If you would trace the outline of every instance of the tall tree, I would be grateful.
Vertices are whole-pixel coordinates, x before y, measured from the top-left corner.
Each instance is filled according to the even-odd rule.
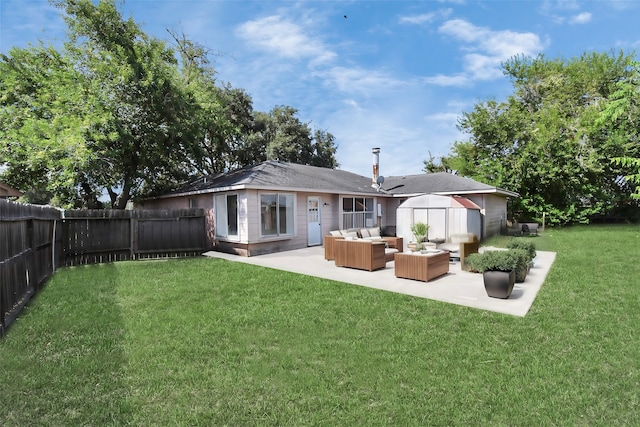
[[[100,207],[100,195],[108,194],[113,208],[124,208],[129,200],[164,192],[197,173],[218,173],[271,158],[335,168],[335,138],[325,131],[312,132],[311,127],[297,118],[297,110],[291,107],[276,107],[268,114],[253,111],[251,98],[244,90],[217,84],[215,70],[209,62],[210,51],[180,34],[171,32],[175,48],[144,33],[132,19],[123,19],[114,0],[61,0],[52,1],[64,14],[68,27],[68,41],[60,51],[41,45],[24,49],[12,49],[7,55],[0,55],[0,166],[4,165],[3,180],[39,198],[54,195],[49,202],[68,207]]]
[[[111,118],[91,89],[92,82],[74,67],[71,59],[51,47],[37,46],[24,49],[11,49],[8,55],[0,55],[0,158],[7,168],[3,174],[3,180],[18,188],[31,189],[40,194],[56,195],[54,202],[61,205],[74,206],[76,200],[84,200],[85,205],[93,207],[98,205],[94,181],[91,175],[91,166],[99,157],[84,143],[87,138],[98,141],[102,138],[99,129]]]
[[[338,166],[335,156],[336,149],[334,136],[323,130],[312,130],[308,123],[302,123],[298,117],[298,110],[289,106],[276,106],[268,113],[256,113],[253,132],[247,140],[249,148],[265,148],[264,159],[311,165],[330,168],[334,168]]]
[[[596,121],[597,128],[602,129],[605,136],[614,144],[623,144],[626,148],[626,155],[621,157],[615,157],[611,160],[616,164],[628,168],[628,173],[618,183],[623,186],[629,186],[634,189],[631,195],[634,199],[640,199],[640,62],[634,62],[630,68],[631,72],[630,76],[617,82],[617,89],[613,94],[611,98]]]
[[[572,60],[516,57],[503,65],[504,71],[514,84],[514,92],[505,102],[487,101],[476,105],[472,112],[465,113],[459,123],[459,129],[470,134],[470,139],[454,144],[452,155],[445,160],[458,173],[520,193],[520,198],[514,201],[513,210],[516,215],[540,219],[545,213],[550,223],[586,222],[592,217],[622,206],[628,198],[628,188],[619,186],[619,178],[624,168],[611,162],[611,158],[629,153],[629,147],[622,142],[608,137],[605,129],[595,124],[601,110],[616,90],[616,82],[628,79],[632,58],[622,53],[615,55],[592,53]]]
[[[441,172],[452,173],[453,171],[448,164],[449,161],[447,157],[443,156],[444,157],[437,158],[429,151],[429,158],[423,161],[424,165],[423,171],[427,173],[432,173]]]
[[[64,12],[69,29],[69,41],[61,52],[40,46],[26,49],[14,49],[0,59],[3,75],[0,120],[3,124],[0,150],[9,168],[3,175],[10,182],[20,181],[22,188],[35,187],[47,190],[57,195],[55,202],[62,205],[94,207],[100,194],[106,190],[114,208],[123,208],[131,198],[160,191],[177,180],[185,179],[193,170],[193,164],[200,154],[196,140],[197,124],[191,118],[198,115],[200,107],[189,89],[179,76],[173,51],[163,42],[145,35],[132,19],[123,20],[113,1],[68,0],[54,3]]]
[[[192,170],[192,159],[198,156],[200,150],[193,138],[198,129],[190,118],[199,111],[199,106],[178,77],[174,52],[160,40],[147,36],[132,19],[124,20],[113,1],[102,1],[95,5],[90,0],[66,0],[56,4],[66,12],[70,42],[67,46],[92,79],[102,82],[102,102],[112,115],[104,130],[109,137],[98,144],[95,150],[104,154],[98,179],[105,184],[114,208],[123,208],[132,197],[160,192],[174,180],[185,179]]]
[[[329,168],[337,168],[339,165],[335,156],[337,148],[335,141],[335,137],[330,133],[324,130],[318,130],[320,129],[314,131],[312,141],[312,158],[310,164],[314,166]]]

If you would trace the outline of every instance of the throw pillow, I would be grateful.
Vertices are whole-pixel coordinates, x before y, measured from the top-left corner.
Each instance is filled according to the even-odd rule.
[[[372,228],[369,228],[368,231],[370,236],[373,237],[378,237],[382,234],[380,234],[380,229],[376,227]]]

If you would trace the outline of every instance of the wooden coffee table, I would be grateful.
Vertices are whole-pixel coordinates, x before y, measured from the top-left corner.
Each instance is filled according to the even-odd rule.
[[[441,251],[441,252],[432,254],[396,253],[394,257],[395,263],[395,273],[396,277],[423,281],[426,282],[449,272],[449,251]]]

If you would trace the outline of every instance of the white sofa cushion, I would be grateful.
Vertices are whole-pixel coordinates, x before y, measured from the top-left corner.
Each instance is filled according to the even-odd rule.
[[[470,242],[474,241],[475,235],[472,233],[459,233],[455,234],[451,234],[449,243],[459,243]]]
[[[437,244],[437,248],[441,250],[446,250],[452,252],[459,252],[460,248],[460,243],[443,243],[438,245]]]
[[[378,227],[375,227],[367,229],[370,236],[373,237],[377,237],[381,236],[380,230]]]

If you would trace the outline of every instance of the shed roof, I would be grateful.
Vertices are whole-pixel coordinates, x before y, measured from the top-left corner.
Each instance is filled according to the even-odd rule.
[[[432,194],[411,197],[399,205],[398,209],[405,208],[450,208],[471,209],[480,210],[481,208],[476,204],[467,198],[456,196],[447,196]]]

